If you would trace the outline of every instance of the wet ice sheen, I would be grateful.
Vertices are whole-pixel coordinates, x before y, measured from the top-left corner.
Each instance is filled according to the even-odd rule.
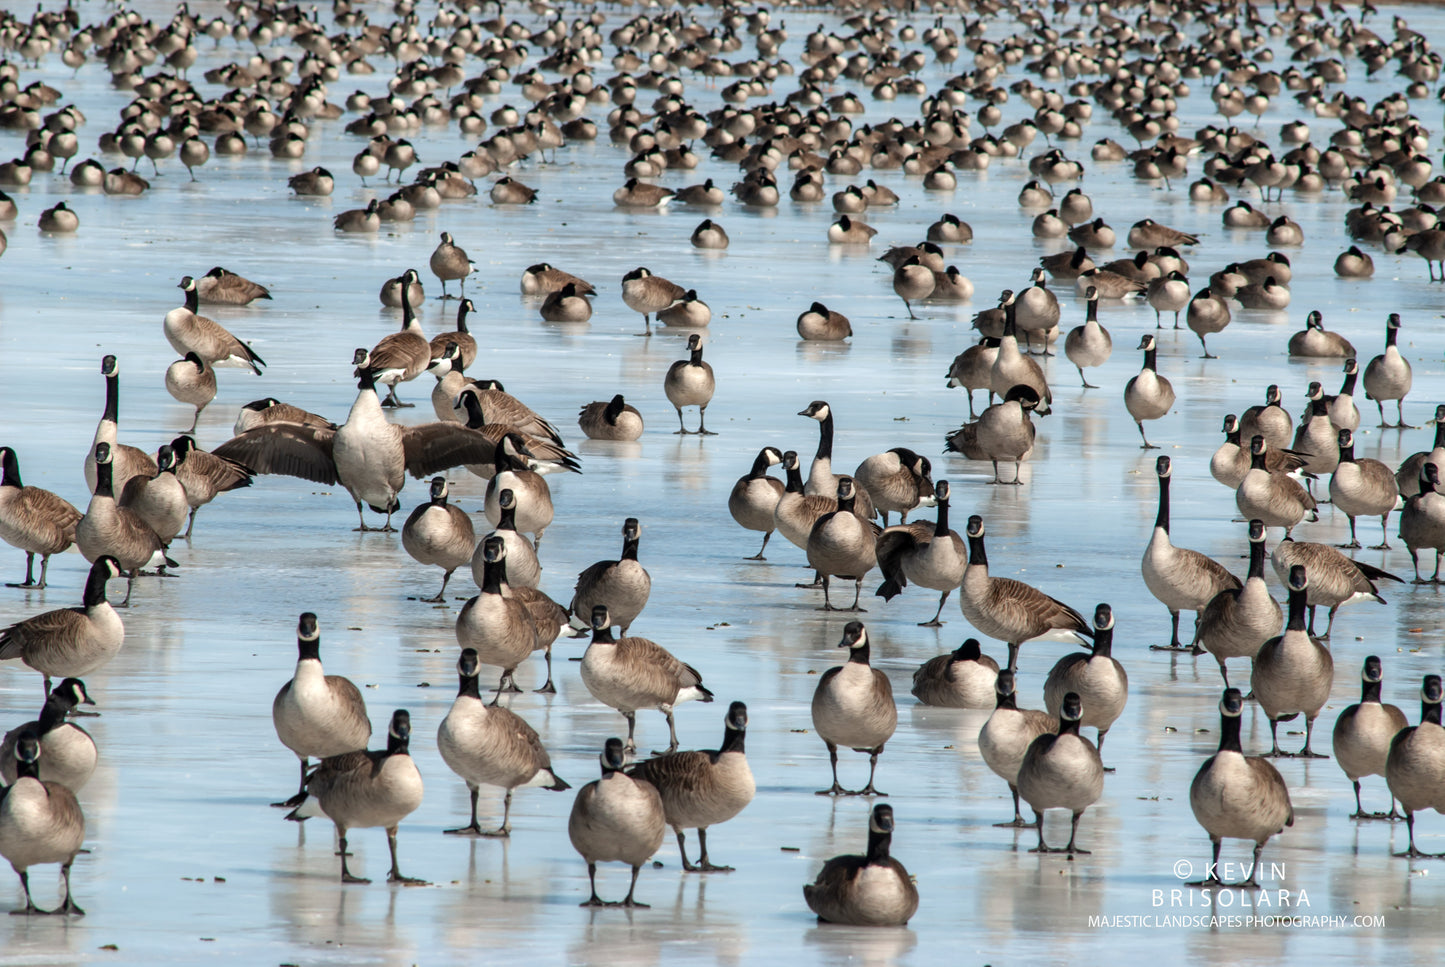
[[[715,213],[614,211],[625,153],[602,140],[517,172],[542,195],[525,209],[455,201],[373,238],[334,236],[330,218],[367,200],[348,164],[361,143],[322,123],[300,162],[212,157],[193,185],[173,159],[139,200],[78,193],[65,178],[41,175],[24,191],[0,269],[0,403],[27,480],[85,506],[80,466],[104,397],[98,358],[111,351],[122,361],[121,440],[154,450],[191,419],[161,384],[172,354],[159,329],[180,277],[223,265],[273,288],[275,303],[207,310],[272,363],[263,378],[228,369],[198,431],[205,447],[227,439],[238,405],[267,394],[340,420],[353,400],[349,357],[397,325],[376,298],[383,280],[425,263],[444,229],[479,263],[468,288],[483,356],[471,374],[493,377],[559,425],[584,462],[583,477],[551,478],[559,514],[542,547],[543,590],[565,602],[577,571],[615,553],[620,520],[637,515],[654,594],[636,629],[700,669],[720,702],[678,710],[684,747],[712,747],[728,700],[748,702],[756,802],[711,836],[711,853],[739,871],[725,876],[681,876],[671,836],[637,888],[651,911],[579,910],[587,875],[564,834],[571,797],[527,789],[516,797],[511,842],[461,842],[440,834],[467,814],[467,789],[441,762],[431,737],[455,694],[453,622],[464,582],[444,608],[424,605],[437,575],[406,558],[397,536],[354,535],[354,509],[340,489],[269,477],[204,509],[177,577],[140,584],[123,654],[87,681],[105,716],[90,723],[102,764],[82,795],[92,852],[75,865],[83,921],[0,918],[0,962],[438,963],[506,955],[549,963],[759,963],[1101,961],[1150,952],[1198,963],[1423,959],[1439,948],[1440,863],[1392,860],[1404,831],[1350,823],[1349,784],[1333,761],[1281,761],[1298,819],[1264,854],[1319,915],[1385,914],[1387,929],[1102,928],[1088,919],[1201,912],[1152,902],[1178,885],[1176,861],[1205,862],[1209,844],[1187,809],[1188,780],[1217,742],[1215,663],[1148,653],[1169,628],[1137,570],[1154,514],[1153,456],[1143,454],[1121,398],[1150,309],[1104,309],[1116,350],[1085,393],[1065,360],[1047,363],[1056,396],[1021,488],[984,486],[988,467],[941,455],[942,440],[968,410],[943,379],[950,359],[970,342],[967,318],[1057,244],[1034,242],[1013,197],[1028,176],[1022,160],[959,176],[956,192],[929,193],[899,172],[865,172],[902,195],[900,208],[867,213],[881,234],[866,254],[825,245],[829,205]],[[793,414],[812,399],[830,400],[838,419],[837,468],[897,444],[925,453],[954,488],[954,519],[984,515],[994,573],[1024,578],[1082,610],[1110,601],[1133,695],[1108,744],[1114,773],[1080,826],[1092,857],[1028,856],[1033,834],[992,828],[1009,810],[1007,790],[978,759],[975,736],[987,713],[922,708],[907,697],[911,670],[969,633],[951,602],[941,631],[916,628],[933,610],[932,595],[914,587],[888,605],[864,592],[875,663],[892,677],[902,720],[878,767],[898,819],[893,851],[917,878],[923,904],[907,930],[817,928],[799,891],[828,856],[864,848],[868,802],[817,799],[828,761],[807,714],[816,674],[837,663],[844,616],[818,614],[798,549],[774,539],[767,564],[744,563],[757,541],[726,515],[726,493],[765,443],[811,455],[817,427]],[[1282,205],[1305,229],[1288,313],[1238,313],[1204,362],[1189,331],[1161,333],[1159,367],[1180,394],[1176,410],[1148,430],[1174,459],[1174,539],[1244,572],[1246,540],[1230,494],[1207,475],[1221,415],[1253,404],[1277,381],[1297,416],[1309,380],[1338,386],[1338,365],[1285,361],[1284,342],[1315,307],[1368,358],[1381,350],[1385,312],[1403,313],[1402,347],[1416,369],[1406,415],[1422,423],[1441,387],[1438,299],[1417,256],[1375,255],[1374,281],[1339,282],[1331,271],[1347,203],[1335,192]],[[270,698],[292,672],[296,614],[320,614],[326,667],[362,685],[378,733],[394,707],[410,709],[426,801],[401,827],[402,866],[435,888],[340,887],[329,825],[291,826],[265,804],[290,791],[295,767],[269,722]],[[1362,656],[1385,658],[1385,696],[1416,718],[1420,675],[1439,670],[1440,589],[1389,587],[1389,604],[1342,611],[1333,640],[1339,674],[1321,728],[1356,697]],[[705,349],[719,381],[709,413],[717,438],[675,437],[661,376],[685,348],[672,332],[641,340],[617,283],[639,264],[697,291],[715,313]],[[1092,140],[1122,134],[1098,112],[1083,141],[1064,148],[1084,162],[1096,212],[1120,230],[1145,216],[1204,236],[1191,258],[1194,287],[1226,260],[1265,254],[1262,235],[1222,230],[1219,212],[1087,160]],[[971,222],[977,241],[949,253],[980,292],[971,307],[924,306],[910,322],[875,257],[889,244],[914,243],[944,209]],[[518,695],[512,706],[543,734],[559,774],[576,786],[597,776],[596,753],[621,719],[586,693],[560,641],[557,696]],[[591,280],[601,291],[591,325],[546,325],[516,293],[522,268],[543,259]],[[95,63],[74,78],[52,57],[38,74],[86,112],[81,159],[126,100]],[[649,427],[639,444],[585,442],[573,421],[577,407],[621,391]],[[49,591],[0,597],[3,621],[78,603],[86,565],[73,553],[54,560]],[[801,344],[793,320],[816,298],[852,318],[851,345]],[[1428,445],[1430,431],[1380,432],[1364,406],[1357,453],[1391,462]],[[41,704],[38,675],[0,674],[6,724],[30,719]],[[1022,649],[1020,699],[1038,708],[1044,674],[1066,646],[1037,642]],[[338,175],[332,198],[290,198],[285,178],[320,163]],[[473,144],[450,128],[410,135],[426,164],[457,156]],[[35,217],[63,196],[82,217],[77,235],[39,237]],[[367,829],[351,836],[358,873],[385,876],[384,833]],[[694,251],[685,240],[701,217],[714,217],[733,237],[726,253]],[[429,376],[402,387],[406,421],[428,419]],[[737,169],[709,161],[663,183],[733,182]],[[1186,131],[1216,119],[1200,82],[1181,109]],[[1351,64],[1351,89],[1375,101],[1395,82]],[[1299,537],[1339,542],[1348,524],[1329,509]],[[428,335],[450,327],[456,304],[427,301],[422,320]],[[1253,706],[1243,722],[1246,750],[1266,748],[1268,724]],[[453,474],[453,499],[478,511],[483,484]],[[331,85],[331,100],[385,83],[382,59],[376,76]],[[916,112],[916,98],[878,106],[861,93],[873,120]],[[1441,817],[1420,816],[1421,847],[1442,849]],[[664,741],[661,716],[641,714],[642,749]],[[793,15],[786,55],[794,60],[813,19]],[[1406,574],[1409,557],[1400,549],[1361,557]],[[1442,15],[1410,6],[1409,22],[1433,36]],[[1066,327],[1083,321],[1083,305],[1060,286]],[[711,108],[719,94],[688,77],[687,98]],[[843,784],[861,785],[861,757],[843,756]],[[626,870],[605,868],[602,892],[620,894]],[[0,134],[0,158],[22,153],[22,136]],[[1383,808],[1383,781],[1369,778],[1366,807]],[[18,579],[22,555],[5,550],[4,578]],[[427,496],[415,479],[401,495],[406,510]],[[537,659],[518,673],[525,689],[541,682]],[[204,40],[193,77],[218,60]],[[1278,99],[1268,129],[1297,115]],[[483,812],[500,813],[500,791],[484,791]],[[164,20],[170,6],[147,1],[139,9]],[[1227,843],[1225,859],[1248,860],[1244,844]],[[33,879],[48,906],[51,873]],[[523,99],[510,87],[487,107]],[[950,74],[929,63],[930,89]],[[1310,117],[1318,144],[1332,127]]]

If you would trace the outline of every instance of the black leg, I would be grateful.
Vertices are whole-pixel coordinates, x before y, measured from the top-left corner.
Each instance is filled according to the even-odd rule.
[[[1017,787],[1010,782],[1009,787],[1012,795],[1015,815],[1013,820],[1009,822],[995,823],[994,827],[1011,828],[1025,828],[1032,825],[1023,819],[1020,810],[1020,799]]]
[[[623,907],[632,908],[641,908],[645,909],[650,908],[649,904],[639,902],[634,899],[635,887],[640,870],[640,866],[633,866],[631,873],[631,881],[628,894],[621,904]]]
[[[1089,855],[1091,851],[1080,848],[1075,845],[1076,834],[1079,821],[1082,815],[1082,811],[1073,813],[1071,821],[1071,834],[1070,839],[1064,851],[1070,855],[1077,854]]]
[[[859,795],[887,796],[888,794],[874,789],[874,777],[877,761],[882,752],[884,747],[881,745],[870,751],[870,773],[868,783],[863,789],[858,792]]]
[[[482,831],[479,825],[478,812],[479,789],[471,787],[470,791],[471,811],[471,819],[468,826],[444,830],[445,834],[464,835],[482,835]]]
[[[403,876],[398,869],[396,837],[397,839],[397,827],[393,826],[386,829],[391,860],[391,867],[388,877],[388,882],[411,886],[429,885],[427,881],[417,878]]]
[[[769,530],[765,534],[760,550],[754,555],[744,560],[765,561],[764,553],[768,542],[773,531]]]
[[[348,853],[346,832],[338,826],[339,843],[342,868],[342,882],[363,884],[370,883],[370,879],[358,877],[350,873],[347,862]]]
[[[830,788],[818,791],[815,795],[847,795],[848,791],[839,784],[837,774],[837,747],[830,741],[827,745],[829,754],[833,780]]]
[[[587,864],[591,890],[591,894],[588,900],[578,905],[584,907],[599,907],[605,905],[598,895],[595,887],[596,865],[593,861]]]
[[[734,867],[713,864],[708,860],[706,838],[706,827],[699,827],[698,831],[701,853],[698,866],[702,872],[732,872]]]
[[[689,872],[699,871],[699,867],[692,864],[688,859],[685,844],[685,834],[682,828],[674,826],[674,830],[678,844],[679,851],[683,870]]]

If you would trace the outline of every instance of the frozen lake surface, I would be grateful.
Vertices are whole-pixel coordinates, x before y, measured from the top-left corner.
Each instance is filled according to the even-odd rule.
[[[1102,927],[1089,918],[1211,914],[1176,876],[1180,860],[1203,866],[1210,844],[1187,806],[1190,778],[1219,742],[1215,662],[1148,651],[1168,635],[1168,614],[1143,586],[1138,563],[1153,526],[1157,481],[1122,399],[1154,312],[1142,305],[1104,309],[1115,352],[1085,391],[1062,356],[1044,362],[1055,396],[1021,487],[989,487],[989,467],[941,452],[969,409],[943,379],[951,359],[974,341],[968,320],[1061,244],[1035,241],[1014,197],[1029,176],[1024,159],[1001,159],[942,193],[897,170],[827,180],[829,191],[869,176],[899,192],[899,207],[867,212],[879,235],[867,251],[828,246],[829,204],[630,213],[610,203],[629,153],[606,140],[605,107],[591,108],[603,135],[512,172],[541,193],[535,206],[494,207],[482,192],[371,236],[334,235],[331,218],[374,197],[349,168],[363,140],[318,121],[302,160],[212,157],[193,184],[173,158],[141,198],[105,197],[50,173],[11,193],[21,210],[0,263],[0,442],[18,451],[25,480],[86,506],[81,465],[104,400],[99,358],[121,360],[120,440],[154,451],[191,420],[162,384],[173,353],[160,331],[180,278],[221,265],[271,287],[275,302],[205,310],[271,362],[262,378],[228,369],[197,433],[206,449],[228,440],[239,405],[269,395],[342,421],[355,395],[350,354],[396,328],[400,313],[379,307],[382,281],[416,266],[429,291],[421,322],[429,335],[450,328],[455,310],[426,268],[439,232],[449,231],[477,264],[468,286],[481,353],[470,375],[493,378],[555,423],[583,460],[583,475],[550,478],[558,514],[542,545],[543,589],[565,605],[579,570],[617,553],[622,519],[638,516],[653,597],[634,628],[701,670],[718,703],[683,705],[676,716],[683,747],[715,749],[728,700],[747,701],[757,800],[709,838],[712,859],[738,868],[727,876],[682,874],[671,835],[637,886],[651,910],[585,909],[587,870],[564,834],[572,793],[518,792],[508,842],[442,836],[466,820],[467,789],[439,758],[433,737],[455,694],[455,613],[474,590],[463,569],[443,605],[424,604],[440,576],[407,557],[396,534],[352,533],[356,512],[343,490],[267,476],[203,509],[174,579],[138,581],[123,652],[86,681],[104,715],[85,723],[101,749],[101,765],[82,793],[89,849],[73,870],[82,919],[0,917],[0,963],[424,964],[501,961],[589,964],[1099,963],[1150,956],[1196,964],[1438,961],[1445,860],[1404,861],[1404,825],[1353,822],[1351,785],[1333,760],[1279,760],[1297,817],[1264,853],[1283,876],[1255,898],[1229,893],[1227,914],[1383,917],[1384,927]],[[820,798],[829,764],[808,712],[818,674],[839,662],[845,615],[819,612],[801,550],[776,537],[763,564],[743,560],[759,543],[727,515],[727,494],[765,444],[812,455],[818,426],[796,414],[814,399],[829,400],[838,419],[837,470],[896,445],[917,449],[953,487],[953,528],[977,512],[987,521],[992,573],[1026,580],[1084,612],[1110,602],[1132,695],[1106,746],[1114,772],[1079,826],[1080,857],[1030,855],[1034,832],[993,828],[1010,810],[1008,788],[981,762],[975,738],[988,713],[924,708],[907,694],[913,669],[972,634],[951,597],[940,629],[920,628],[938,598],[918,587],[886,604],[864,585],[875,664],[890,674],[901,718],[877,771],[899,823],[892,850],[916,877],[922,906],[906,930],[819,927],[800,896],[827,857],[864,848],[869,800]],[[1350,202],[1334,189],[1265,206],[1304,227],[1287,312],[1240,312],[1204,361],[1189,330],[1160,332],[1159,368],[1179,393],[1176,409],[1147,430],[1174,462],[1173,538],[1244,574],[1245,534],[1232,497],[1207,471],[1223,415],[1256,404],[1273,382],[1297,416],[1310,380],[1336,391],[1338,362],[1288,360],[1284,344],[1314,308],[1367,359],[1381,351],[1386,313],[1402,314],[1401,346],[1415,370],[1405,417],[1422,425],[1445,394],[1440,293],[1417,256],[1379,252],[1373,280],[1341,281],[1331,272]],[[362,686],[379,742],[391,709],[409,708],[426,801],[400,828],[401,867],[431,888],[387,887],[384,833],[353,832],[354,868],[377,883],[342,887],[326,822],[294,826],[265,805],[292,792],[297,767],[270,724],[271,698],[293,671],[297,614],[320,615],[325,668]],[[1418,721],[1420,677],[1441,669],[1442,587],[1389,585],[1387,601],[1342,610],[1333,637],[1336,679],[1314,743],[1324,751],[1338,710],[1357,700],[1363,656],[1383,657],[1386,697]],[[1193,289],[1227,262],[1267,254],[1263,235],[1222,229],[1221,210],[1088,158],[1094,140],[1128,136],[1098,108],[1082,139],[1062,147],[1085,164],[1095,211],[1121,231],[1145,216],[1203,237],[1188,253]],[[621,275],[640,264],[699,293],[714,311],[705,350],[719,381],[707,418],[717,437],[676,436],[661,379],[686,348],[675,331],[644,339],[618,292]],[[599,746],[626,725],[587,693],[572,662],[585,641],[557,644],[557,695],[517,694],[510,705],[543,735],[557,772],[576,787],[596,777]],[[914,244],[944,210],[971,222],[976,241],[947,253],[978,289],[971,306],[922,305],[910,321],[877,258],[890,244]],[[55,54],[20,78],[49,82],[86,113],[79,161],[129,100],[94,60],[72,75]],[[522,269],[544,259],[598,286],[590,324],[547,325],[517,290]],[[78,603],[88,566],[76,551],[53,559],[48,590],[0,592],[0,624]],[[617,392],[642,411],[648,430],[637,445],[585,442],[572,414]],[[1393,465],[1431,442],[1433,429],[1380,430],[1362,392],[1357,452]],[[850,316],[850,343],[802,343],[793,321],[815,299]],[[0,671],[0,726],[33,718],[42,697],[31,671]],[[1032,643],[1020,658],[1020,704],[1039,708],[1043,678],[1067,645]],[[426,165],[476,146],[450,125],[408,133]],[[842,30],[834,12],[774,10],[790,27],[783,56],[795,62],[815,21]],[[1438,42],[1445,17],[1429,6],[1383,9],[1369,23],[1384,36],[1394,12]],[[337,175],[331,198],[292,198],[285,179],[320,163]],[[1203,80],[1179,106],[1183,135],[1219,120]],[[38,234],[37,214],[64,198],[82,219],[74,236]],[[378,54],[376,74],[332,82],[327,99],[384,91],[391,61]],[[1332,544],[1349,538],[1346,516],[1328,506],[1296,536]],[[1402,84],[1351,61],[1349,91],[1374,102]],[[725,225],[733,244],[721,254],[694,250],[686,239],[703,216]],[[237,54],[201,39],[191,77],[207,98],[224,92],[199,77]],[[667,186],[737,180],[737,167],[708,158],[695,172],[667,172]],[[428,375],[401,387],[403,422],[430,420]],[[1354,553],[1403,577],[1411,567],[1391,519],[1392,550]],[[863,95],[868,121],[917,117],[918,97],[880,104]],[[1253,703],[1243,719],[1246,751],[1267,751],[1270,724]],[[459,470],[450,475],[456,502],[478,512],[485,483]],[[688,74],[685,97],[704,111],[720,105],[720,86]],[[1445,816],[1417,816],[1419,846],[1445,851]],[[1270,138],[1304,111],[1282,94],[1260,128]],[[951,67],[930,61],[921,74],[931,90],[972,63],[968,51]],[[666,740],[661,715],[639,713],[640,748]],[[860,787],[867,757],[841,753],[842,783]],[[1058,283],[1066,329],[1083,321],[1083,303]],[[610,864],[599,875],[604,896],[622,895],[626,869]],[[0,131],[0,159],[24,153],[23,132]],[[42,906],[52,906],[53,867],[31,878]],[[24,556],[4,547],[0,571],[17,581]],[[410,480],[399,519],[426,495],[426,482]],[[1383,808],[1384,781],[1365,780],[1366,807]],[[1441,119],[1433,97],[1411,105],[1428,127]],[[148,0],[134,8],[163,24],[172,7]],[[518,672],[525,689],[542,682],[538,658]],[[501,793],[486,789],[482,822],[500,813]],[[1280,730],[1286,749],[1303,741],[1299,719]],[[1306,117],[1320,145],[1338,122]],[[544,19],[510,3],[507,14],[534,28]],[[1004,17],[985,36],[997,41],[1019,28]],[[509,84],[486,108],[525,99]],[[1017,96],[1002,107],[1009,123],[1027,111]],[[1247,861],[1246,844],[1228,841],[1225,859]],[[6,872],[3,898],[19,903],[18,882]],[[193,2],[195,16],[215,17],[221,4]],[[606,32],[631,14],[609,7]],[[111,10],[83,3],[87,23]]]

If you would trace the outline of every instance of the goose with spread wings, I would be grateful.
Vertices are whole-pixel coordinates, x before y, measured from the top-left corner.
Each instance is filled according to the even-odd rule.
[[[214,450],[214,454],[238,462],[258,474],[284,474],[320,483],[344,486],[356,502],[361,531],[373,530],[364,523],[363,504],[388,517],[382,531],[392,531],[391,516],[400,507],[397,497],[408,473],[419,479],[453,467],[492,460],[498,445],[477,431],[448,421],[404,426],[387,422],[375,386],[375,373],[366,366],[366,350],[356,350],[359,393],[345,423],[337,428],[280,422],[252,427]]]

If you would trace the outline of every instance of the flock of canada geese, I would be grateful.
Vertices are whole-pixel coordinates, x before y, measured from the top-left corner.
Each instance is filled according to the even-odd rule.
[[[868,247],[876,231],[863,218],[901,203],[869,173],[902,171],[908,191],[949,193],[992,164],[1029,168],[1017,200],[1036,239],[1068,239],[1012,290],[986,295],[960,272],[974,229],[952,212],[935,219],[918,242],[880,254],[905,311],[979,297],[978,340],[953,359],[945,379],[966,393],[970,420],[942,435],[939,452],[990,465],[993,485],[1020,485],[1057,391],[1049,380],[1058,339],[1084,390],[1114,349],[1099,308],[1152,307],[1122,399],[1147,451],[1150,425],[1186,406],[1161,368],[1159,339],[1168,324],[1220,342],[1235,313],[1285,310],[1303,230],[1285,211],[1335,191],[1352,200],[1337,276],[1365,280],[1375,271],[1369,250],[1417,254],[1445,276],[1445,175],[1432,177],[1431,134],[1417,118],[1434,99],[1442,61],[1422,35],[1364,4],[1116,3],[841,3],[786,61],[782,10],[713,5],[611,9],[397,1],[389,12],[340,0],[320,9],[232,0],[208,18],[181,4],[165,23],[119,8],[88,24],[77,7],[0,16],[0,128],[26,131],[25,155],[0,165],[0,187],[19,190],[50,177],[124,196],[153,190],[136,168],[179,160],[194,179],[214,154],[300,159],[314,130],[342,126],[358,147],[351,173],[396,189],[333,217],[336,233],[369,233],[487,189],[492,206],[532,205],[539,193],[519,180],[607,127],[628,158],[612,203],[621,210],[684,206],[705,215],[689,238],[697,249],[726,250],[728,209],[831,204],[837,217],[817,246]],[[588,868],[591,905],[637,906],[638,876],[673,830],[686,872],[730,871],[709,858],[707,832],[744,811],[757,791],[745,752],[748,705],[729,701],[716,749],[682,751],[673,714],[681,703],[714,701],[703,672],[632,630],[652,595],[637,517],[622,523],[620,555],[582,570],[568,600],[542,592],[541,544],[555,512],[548,475],[583,472],[559,427],[493,380],[469,376],[489,355],[466,285],[495,284],[468,254],[486,249],[486,228],[454,215],[425,267],[457,309],[453,329],[423,333],[424,271],[410,267],[379,290],[401,325],[350,359],[357,394],[342,424],[269,396],[240,406],[231,439],[208,451],[193,436],[227,366],[262,376],[266,363],[248,342],[202,312],[272,300],[269,288],[221,266],[183,278],[162,332],[178,357],[163,375],[167,393],[195,411],[190,429],[153,453],[120,442],[120,359],[102,355],[105,404],[84,464],[87,507],[22,482],[22,453],[0,446],[0,538],[26,555],[23,589],[45,589],[50,558],[75,546],[92,565],[78,606],[19,617],[0,633],[0,659],[41,674],[46,695],[37,719],[7,730],[0,753],[0,852],[20,875],[27,913],[78,913],[69,875],[86,837],[78,793],[98,764],[97,744],[73,718],[95,701],[82,679],[118,654],[126,633],[118,609],[145,606],[144,574],[176,567],[203,506],[278,474],[345,489],[363,531],[394,532],[406,476],[429,480],[429,496],[400,519],[401,548],[420,566],[440,570],[439,604],[459,568],[478,586],[456,617],[458,695],[436,731],[439,755],[470,791],[469,820],[450,835],[508,837],[515,790],[574,791],[553,769],[545,737],[504,705],[518,667],[540,652],[553,693],[552,645],[564,637],[588,638],[578,671],[588,694],[621,714],[627,738],[598,738],[600,777],[575,789],[567,835]],[[1378,345],[1355,347],[1313,311],[1276,355],[1338,361],[1339,393],[1313,382],[1298,420],[1274,384],[1245,412],[1225,415],[1209,473],[1235,495],[1246,577],[1170,539],[1171,457],[1157,457],[1157,520],[1140,562],[1144,585],[1171,617],[1170,651],[1213,656],[1221,674],[1219,751],[1198,768],[1188,798],[1218,863],[1223,839],[1250,841],[1254,856],[1297,819],[1275,757],[1323,757],[1313,732],[1337,678],[1329,641],[1337,611],[1406,579],[1302,535],[1326,512],[1347,517],[1352,550],[1359,517],[1405,545],[1417,584],[1439,583],[1445,544],[1445,404],[1434,408],[1435,444],[1393,467],[1354,452],[1374,401],[1382,427],[1402,430],[1421,399],[1397,339],[1417,323],[1381,303]],[[934,477],[934,459],[902,445],[866,457],[850,475],[834,471],[834,406],[816,399],[797,414],[818,424],[814,457],[764,445],[726,498],[734,522],[761,537],[760,562],[775,531],[805,554],[823,611],[861,612],[868,599],[937,594],[934,628],[953,595],[974,637],[916,669],[911,694],[930,707],[990,710],[977,751],[1013,797],[1011,826],[1035,829],[1038,853],[1082,854],[1080,820],[1105,794],[1104,740],[1129,700],[1109,603],[1084,613],[1024,581],[991,575],[982,515],[949,516],[964,488]],[[422,884],[399,870],[397,829],[423,802],[409,711],[392,711],[381,748],[360,688],[322,669],[318,615],[297,621],[297,665],[272,704],[276,736],[299,760],[299,789],[281,803],[287,819],[330,818],[338,834],[341,881],[367,883],[348,864],[348,835],[361,828],[387,831],[391,883]],[[1331,752],[1356,792],[1355,820],[1404,820],[1413,859],[1419,813],[1445,810],[1441,676],[1424,675],[1417,723],[1384,699],[1385,660],[1370,654],[1360,666],[1361,699],[1334,717]],[[863,621],[849,620],[837,642],[846,659],[817,678],[810,716],[832,764],[827,796],[876,796],[879,761],[899,725],[897,704]],[[821,921],[878,926],[907,924],[921,902],[918,887],[890,850],[895,810],[880,803],[870,812],[864,853],[830,859],[802,894]],[[703,355],[713,312],[697,292],[640,266],[619,279],[621,300],[645,325],[687,334],[660,387],[684,435],[702,436],[719,378]],[[1115,231],[1080,183],[1092,166],[1111,166],[1216,208],[1222,229],[1256,231],[1269,253],[1214,268],[1188,264],[1199,237],[1144,216]],[[76,71],[100,63],[132,99],[96,150],[132,168],[83,159],[85,116],[25,70],[54,57]],[[603,289],[543,260],[521,275],[520,290],[545,322],[588,323]],[[616,393],[582,405],[576,424],[589,441],[645,440],[643,412]],[[1038,710],[1016,691],[1023,646],[1042,641],[1084,644],[1049,670]],[[795,327],[804,342],[842,342],[855,333],[823,281]],[[476,147],[424,169],[407,132],[453,123]],[[742,170],[731,201],[712,181],[671,189],[654,179],[699,167],[701,148]],[[1185,132],[1174,109],[1193,86],[1206,86],[1222,121]],[[1405,88],[1374,104],[1347,94],[1350,72],[1399,74]],[[32,902],[28,868],[59,863],[65,899],[49,912]],[[449,471],[485,479],[484,527],[450,499]],[[636,714],[653,710],[665,716],[670,744],[650,759],[637,756]],[[1245,756],[1240,720],[1250,700],[1268,717],[1269,753]],[[865,105],[852,86],[879,103],[911,97],[919,116],[855,124]],[[344,179],[319,166],[288,179],[296,196],[329,196]],[[200,47],[229,41],[256,49],[194,78]],[[359,81],[392,69],[386,93],[331,100],[344,72]],[[603,862],[631,868],[624,899],[603,902],[595,880]],[[839,749],[868,755],[868,781],[855,792],[839,781]],[[34,217],[41,234],[84,231],[64,201]],[[434,422],[393,423],[387,412],[406,408],[429,385]],[[721,87],[721,107],[704,112],[684,92],[694,76]],[[487,829],[478,810],[482,786],[505,790],[500,826]],[[1312,119],[1246,130],[1231,119],[1293,111]],[[1367,811],[1360,781],[1381,776],[1391,809]],[[0,192],[0,223],[10,227],[34,196]],[[1068,812],[1068,844],[1046,843],[1043,815]],[[1303,717],[1303,747],[1282,752],[1277,727]],[[1106,123],[1137,147],[1099,136],[1082,160],[1075,148]],[[955,74],[935,90],[918,77],[933,64]],[[1212,865],[1201,886],[1255,888],[1256,877],[1223,884]],[[1266,585],[1267,561],[1288,595],[1283,608]],[[1007,645],[1006,665],[984,655],[981,638]],[[125,577],[125,599],[112,606],[107,583]],[[531,107],[497,106],[515,90]]]

